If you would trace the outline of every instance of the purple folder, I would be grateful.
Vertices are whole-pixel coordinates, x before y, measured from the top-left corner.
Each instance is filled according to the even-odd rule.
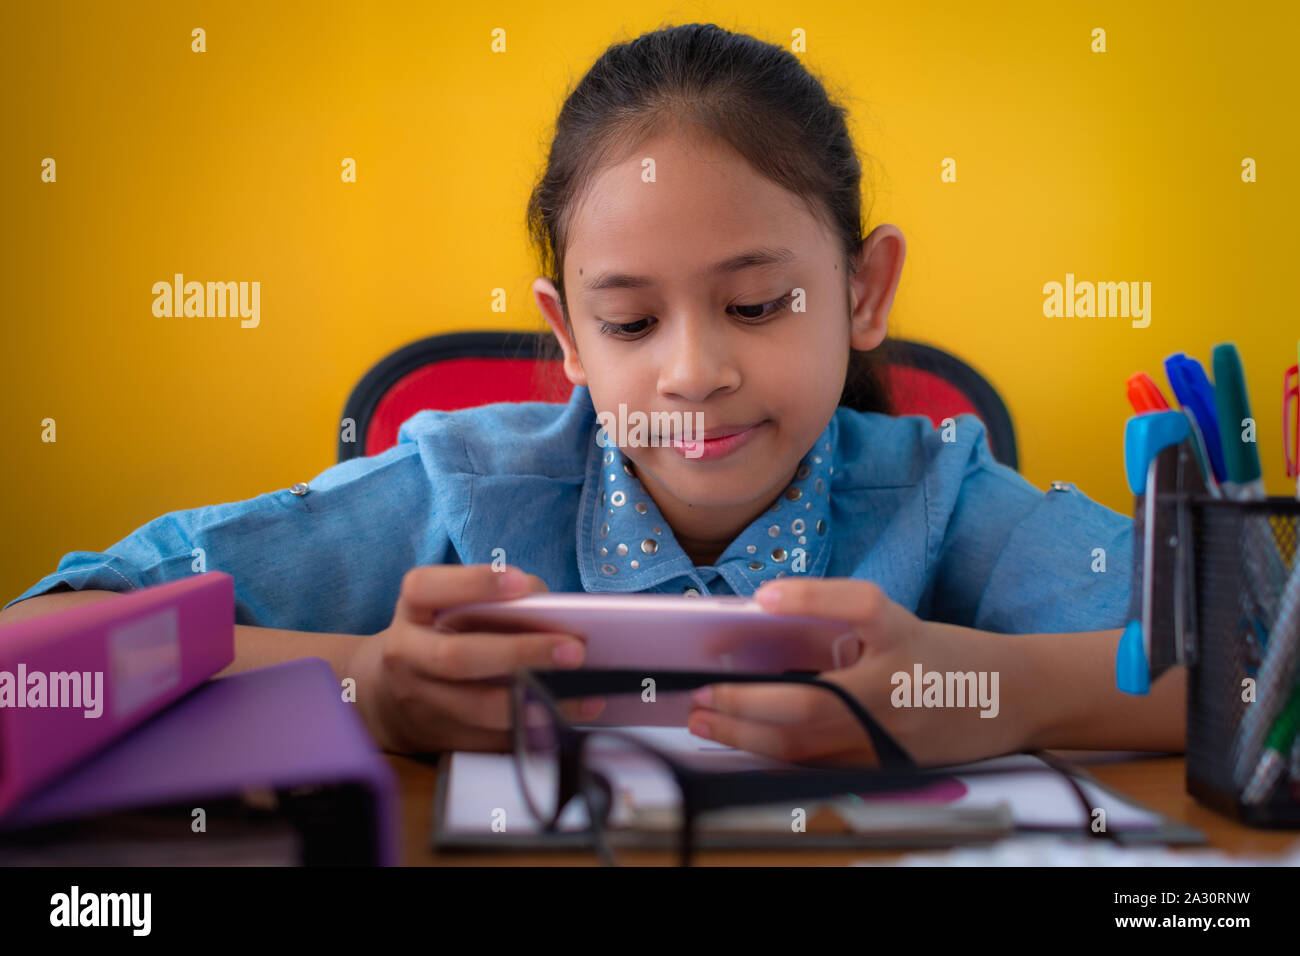
[[[353,704],[343,701],[340,685],[328,662],[308,657],[209,681],[54,783],[28,797],[0,819],[0,831],[57,823],[129,809],[228,798],[250,789],[287,790],[343,784],[361,793],[362,820],[347,820],[350,826],[365,827],[370,861],[381,866],[398,863],[396,777],[375,746]]]

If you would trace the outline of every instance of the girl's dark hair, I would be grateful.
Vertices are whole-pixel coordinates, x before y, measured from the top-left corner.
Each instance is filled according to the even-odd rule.
[[[643,139],[674,125],[695,125],[729,144],[762,175],[800,197],[813,215],[839,236],[847,284],[851,259],[863,243],[861,199],[862,170],[846,124],[846,110],[831,101],[824,87],[790,51],[710,24],[695,23],[656,30],[606,49],[567,97],[559,114],[544,173],[534,187],[527,207],[527,228],[539,252],[543,273],[557,287],[566,325],[571,329],[563,280],[565,254],[573,206],[595,173]],[[862,411],[894,412],[880,367],[887,362],[889,338],[869,352],[851,351],[840,403]],[[560,353],[555,336],[544,336],[542,358],[557,358]]]

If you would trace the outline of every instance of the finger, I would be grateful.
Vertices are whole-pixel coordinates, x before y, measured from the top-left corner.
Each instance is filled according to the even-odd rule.
[[[409,714],[426,708],[465,726],[482,730],[507,731],[511,728],[510,687],[431,679],[421,680],[417,700],[411,700],[404,704]]]
[[[416,673],[426,677],[448,680],[477,680],[508,675],[518,668],[545,670],[579,667],[585,658],[585,643],[575,636],[556,632],[504,634],[488,633],[446,633],[426,634],[416,630],[407,630],[399,642],[399,652]]]
[[[412,697],[403,699],[396,709],[397,741],[390,749],[400,753],[428,753],[446,750],[467,750],[504,752],[511,750],[511,738],[508,731],[475,726],[457,719],[451,715],[448,704],[451,698],[442,692],[447,685],[437,682],[429,682]],[[456,708],[462,712],[471,712],[476,705],[460,701]]]
[[[845,703],[828,690],[794,684],[714,684],[692,692],[691,699],[693,704],[736,717],[785,724],[821,722],[853,716]]]
[[[411,742],[393,753],[435,753],[448,750],[508,753],[512,748],[511,736],[509,732],[470,727],[443,716],[440,723],[419,722],[414,730],[407,734]]]
[[[394,618],[417,624],[431,625],[437,611],[460,604],[515,598],[529,593],[537,587],[521,569],[509,567],[503,572],[495,572],[490,565],[432,565],[413,568],[403,576]]]
[[[775,724],[735,717],[710,710],[693,710],[688,719],[688,729],[694,734],[739,749],[787,762],[821,760],[842,754],[856,754],[859,765],[870,751],[869,739],[859,729],[842,721],[801,725]]]
[[[422,681],[417,698],[403,705],[408,719],[421,714],[420,722],[430,719],[442,724],[451,721],[462,727],[478,731],[508,731],[512,728],[511,689],[507,687],[431,679]],[[590,720],[604,710],[604,699],[597,697],[565,700],[560,705],[561,711],[572,720]]]
[[[846,578],[817,579],[788,577],[765,583],[755,593],[755,598],[766,610],[775,613],[827,618],[858,622],[875,621],[884,610],[889,599],[875,582]]]
[[[605,710],[606,702],[604,698],[596,697],[577,699],[566,699],[558,703],[559,708],[566,718],[574,722],[588,721],[596,718]]]

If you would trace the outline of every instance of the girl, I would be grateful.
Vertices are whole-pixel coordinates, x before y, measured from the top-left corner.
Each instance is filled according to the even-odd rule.
[[[169,513],[101,553],[75,552],[12,604],[63,588],[0,620],[192,574],[197,552],[236,579],[237,670],[299,656],[324,656],[357,684],[357,706],[380,745],[394,751],[507,748],[508,696],[496,679],[518,667],[580,666],[584,646],[569,634],[451,634],[431,626],[436,612],[460,603],[552,590],[755,595],[771,611],[853,620],[865,651],[853,665],[826,676],[852,691],[919,763],[951,762],[1040,747],[1182,750],[1183,674],[1174,671],[1140,699],[1116,691],[1112,668],[1129,597],[1132,523],[1060,482],[1044,494],[991,457],[981,422],[969,414],[941,433],[923,416],[894,417],[875,370],[906,253],[901,231],[882,224],[862,238],[861,171],[842,110],[790,52],[707,24],[658,30],[605,51],[567,99],[527,216],[545,271],[532,288],[575,387],[568,403],[497,404],[453,413],[425,411],[404,422],[393,450],[331,467],[311,482],[237,503]],[[858,749],[861,735],[824,691],[722,684],[696,692],[691,731],[726,744],[792,760],[838,759]],[[892,707],[893,674],[926,671],[997,674],[997,709]],[[702,417],[704,437],[668,434],[610,446],[596,416],[621,410]],[[514,568],[495,574],[488,563],[503,552]],[[1112,570],[1094,573],[1096,548]]]

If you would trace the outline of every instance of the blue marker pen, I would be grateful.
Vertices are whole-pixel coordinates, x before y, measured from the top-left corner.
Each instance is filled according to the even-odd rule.
[[[1221,482],[1226,479],[1226,470],[1215,404],[1214,390],[1199,362],[1180,352],[1171,355],[1165,359],[1166,373],[1176,397],[1183,408],[1191,412],[1203,436],[1215,480]]]

